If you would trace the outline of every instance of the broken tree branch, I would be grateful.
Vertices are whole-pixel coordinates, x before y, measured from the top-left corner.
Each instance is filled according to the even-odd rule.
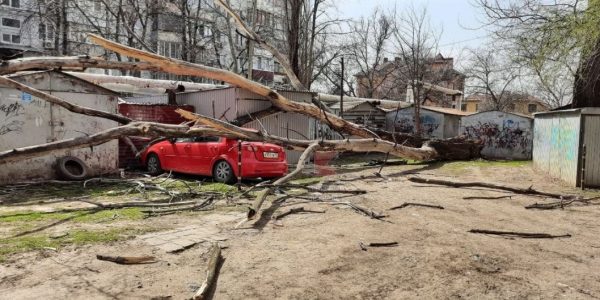
[[[482,182],[457,182],[435,179],[429,179],[418,177],[409,177],[408,180],[412,182],[419,183],[438,185],[443,185],[457,188],[468,187],[480,187],[500,190],[504,190],[512,192],[516,194],[520,194],[535,195],[553,198],[562,199],[570,199],[576,196],[570,195],[565,195],[553,193],[538,191],[531,187],[527,188],[521,188],[502,185]]]
[[[93,34],[89,34],[90,40],[94,43],[106,49],[113,51],[122,55],[134,58],[151,63],[161,68],[162,72],[167,72],[172,74],[203,77],[226,82],[265,97],[269,99],[273,105],[285,111],[298,113],[312,117],[322,121],[329,125],[332,129],[352,135],[369,138],[378,136],[367,129],[354,123],[345,120],[333,114],[325,112],[314,105],[300,102],[295,102],[291,101],[270,88],[256,82],[247,79],[240,75],[229,71],[169,58],[137,49],[113,42]]]
[[[300,157],[295,170],[283,177],[275,181],[272,186],[267,188],[260,193],[257,197],[253,205],[249,210],[247,217],[248,219],[252,219],[256,214],[259,210],[267,196],[272,193],[275,188],[276,187],[289,181],[301,173],[305,166],[305,164],[309,157],[316,149],[319,146],[318,143],[313,143],[307,147]]]
[[[303,213],[324,213],[327,211],[320,211],[308,210],[303,207],[296,207],[298,208],[293,208],[287,211],[273,217],[273,219],[278,220],[279,220],[287,216],[292,214]]]
[[[147,122],[134,122],[118,127],[112,128],[93,135],[77,137],[44,144],[12,149],[0,152],[0,163],[21,160],[46,154],[56,150],[71,149],[81,148],[99,145],[122,136],[165,136],[169,137],[196,136],[231,136],[230,134],[210,128],[202,127],[196,127],[192,128],[185,125],[175,125]]]
[[[555,238],[568,238],[572,236],[568,233],[563,235],[553,235],[545,233],[525,233],[521,232],[501,231],[492,230],[476,229],[472,229],[468,232],[481,234],[500,235],[505,236],[525,238],[538,239],[546,238],[550,239]]]
[[[393,207],[388,210],[393,210],[400,209],[404,208],[408,206],[415,206],[433,208],[440,209],[444,209],[444,207],[438,205],[434,205],[418,203],[408,202],[406,202],[402,204],[403,205]]]
[[[142,264],[155,263],[155,257],[151,256],[131,257],[114,256],[96,255],[96,259],[106,261],[113,262],[119,264],[129,265],[134,264]]]
[[[366,244],[362,242],[359,242],[359,246],[363,251],[367,251],[369,249],[366,247],[396,247],[399,245],[398,242],[378,242]]]
[[[582,199],[584,198],[579,199],[563,200],[547,203],[535,203],[531,205],[524,207],[527,209],[536,209],[545,210],[558,209],[558,208],[562,209],[568,206],[575,204],[589,205],[592,202],[600,199],[600,197],[593,197],[595,198]]]
[[[150,63],[144,62],[109,61],[103,59],[99,57],[81,56],[68,56],[66,57],[36,57],[20,58],[11,60],[7,60],[0,62],[0,75],[4,75],[29,70],[46,70],[52,68],[79,70],[89,68],[112,69],[117,70],[140,71],[160,71],[162,70]]]
[[[248,26],[234,10],[223,0],[218,0],[214,2],[225,10],[231,17],[243,35],[256,43],[261,47],[271,53],[274,57],[281,65],[290,81],[291,85],[298,90],[307,90],[293,71],[293,69],[287,57],[276,48],[264,39]]]
[[[213,243],[209,252],[209,257],[208,264],[206,272],[206,277],[200,288],[196,292],[192,299],[197,300],[202,300],[206,299],[209,294],[211,288],[216,280],[217,276],[217,272],[221,259],[221,249],[218,243]]]
[[[505,198],[512,199],[513,196],[511,195],[504,195],[506,196],[489,197],[479,196],[475,196],[463,197],[464,200],[475,200],[477,199],[488,200],[505,199],[507,199]]]
[[[30,94],[43,100],[62,107],[72,112],[92,116],[108,119],[124,124],[129,124],[132,120],[124,116],[103,111],[93,109],[73,104],[57,97],[33,88],[11,79],[4,76],[0,76],[0,85],[5,85]]]

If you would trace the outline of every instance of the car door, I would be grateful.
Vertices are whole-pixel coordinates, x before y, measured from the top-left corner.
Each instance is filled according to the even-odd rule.
[[[194,169],[198,171],[198,174],[209,176],[213,174],[212,173],[211,166],[214,159],[219,153],[218,151],[220,143],[220,138],[216,137],[197,137],[193,146],[193,165]]]
[[[192,138],[177,138],[173,144],[172,142],[172,150],[170,154],[168,159],[170,163],[170,167],[169,170],[180,172],[188,173],[192,171],[190,167],[188,162],[190,159],[192,150],[193,140]]]

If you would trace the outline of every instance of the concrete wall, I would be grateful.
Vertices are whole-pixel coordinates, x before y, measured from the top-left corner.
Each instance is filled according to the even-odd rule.
[[[500,159],[527,160],[532,158],[533,136],[533,120],[525,117],[513,114],[495,111],[489,111],[462,117],[460,134],[473,139],[480,139],[484,143],[484,147],[481,153],[485,157]]]
[[[388,131],[392,131],[404,133],[415,133],[414,108],[410,107],[402,109],[391,111],[386,114],[386,127]],[[444,114],[423,109],[420,110],[421,127],[421,131],[424,137],[433,138],[445,138],[444,133]]]
[[[579,166],[580,136],[581,112],[578,110],[570,110],[536,115],[534,123],[533,162],[535,168],[546,173],[552,177],[560,179],[568,183],[573,186],[579,186],[579,174],[578,170]]]
[[[76,114],[25,93],[9,88],[0,88],[0,151],[21,147],[35,145],[63,139],[78,137],[96,133],[117,126],[116,122],[94,117],[89,117]],[[50,154],[30,159],[3,164],[0,174],[0,184],[4,184],[18,181],[38,179],[52,179],[57,177],[54,167],[57,159],[66,155],[78,157],[85,162],[94,176],[104,173],[116,171],[118,162],[117,140],[107,143],[90,148],[56,151]],[[100,90],[94,90],[93,85],[70,79],[56,72],[45,72],[14,79],[24,82],[33,87],[48,91],[52,94],[79,105],[115,113],[117,112],[117,98],[113,95],[105,94]]]

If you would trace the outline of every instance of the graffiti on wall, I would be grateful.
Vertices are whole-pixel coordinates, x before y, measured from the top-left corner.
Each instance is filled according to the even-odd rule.
[[[428,137],[432,137],[434,132],[440,127],[440,123],[434,117],[426,115],[422,115],[420,118],[421,122],[420,126],[422,135]],[[395,131],[402,133],[415,133],[415,122],[414,117],[407,116],[399,117],[395,124]]]
[[[2,116],[2,121],[0,121],[0,136],[7,134],[11,132],[17,132],[21,131],[24,122],[16,119],[23,113],[23,106],[18,102],[14,102],[9,104],[0,104],[0,116]]]
[[[519,122],[510,119],[502,120],[502,124],[491,122],[478,122],[477,124],[469,126],[465,126],[465,134],[468,138],[481,140],[484,146],[494,148],[514,150],[521,150],[524,154],[531,147],[532,141],[530,134],[522,129]]]

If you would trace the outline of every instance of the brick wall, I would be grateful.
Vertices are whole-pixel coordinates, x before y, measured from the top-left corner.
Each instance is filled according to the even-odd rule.
[[[186,120],[182,118],[174,111],[179,108],[190,111],[195,112],[194,107],[189,105],[168,105],[154,104],[150,105],[144,104],[139,104],[123,103],[118,105],[119,112],[123,115],[137,121],[146,121],[170,124],[180,124]],[[133,168],[140,167],[139,160],[135,158],[135,155],[128,144],[119,138],[119,168]],[[152,139],[144,137],[130,137],[130,138],[138,150],[140,150]]]

